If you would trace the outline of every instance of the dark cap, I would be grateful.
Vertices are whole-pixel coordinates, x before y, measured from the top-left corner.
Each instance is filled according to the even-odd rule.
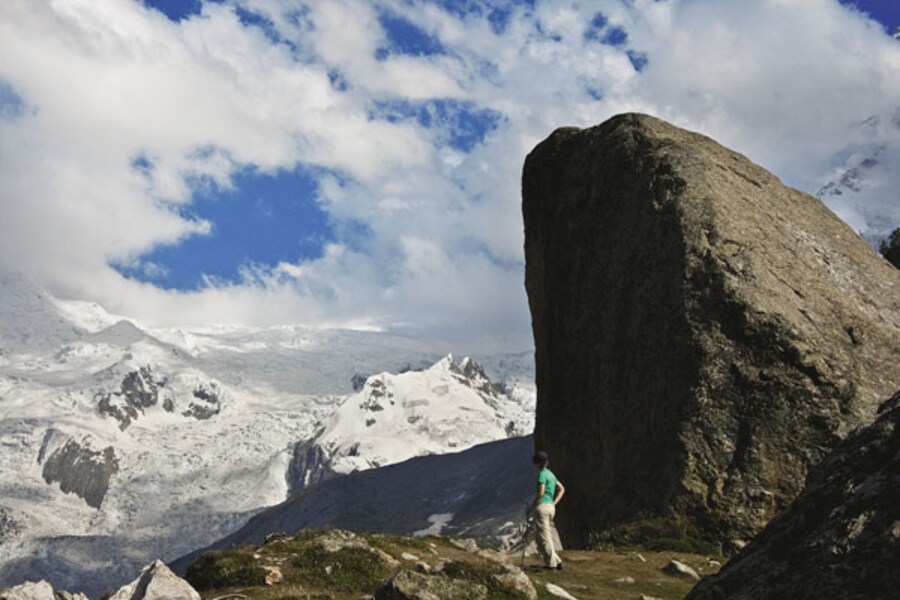
[[[549,462],[549,457],[547,453],[543,451],[539,451],[534,454],[533,459],[533,464],[541,464]]]

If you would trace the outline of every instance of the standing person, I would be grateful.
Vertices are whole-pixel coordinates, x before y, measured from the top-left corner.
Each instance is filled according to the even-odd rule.
[[[533,463],[538,470],[537,485],[537,491],[534,499],[529,506],[528,512],[533,515],[537,523],[537,546],[545,560],[545,568],[562,570],[563,564],[554,547],[552,533],[552,522],[555,516],[555,508],[563,496],[565,489],[563,485],[548,467],[549,459],[547,452],[539,451],[533,456]]]

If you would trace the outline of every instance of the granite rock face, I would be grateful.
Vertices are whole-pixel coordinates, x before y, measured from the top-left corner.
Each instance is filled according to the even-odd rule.
[[[772,521],[757,538],[719,573],[701,582],[687,597],[692,600],[746,600],[761,598],[817,599],[821,598],[866,599],[895,597],[900,586],[900,430],[900,396],[900,391],[883,406],[882,413],[873,424],[854,433],[810,472],[805,490],[787,511]]]
[[[808,470],[856,426],[870,422],[881,400],[900,385],[900,274],[817,199],[787,187],[767,171],[712,140],[645,115],[626,114],[589,129],[560,128],[533,150],[524,163],[523,188],[527,288],[535,337],[537,390],[536,445],[550,452],[551,465],[568,490],[556,520],[566,545],[588,545],[597,531],[653,515],[683,519],[695,524],[706,538],[732,548],[749,539],[799,494]]]

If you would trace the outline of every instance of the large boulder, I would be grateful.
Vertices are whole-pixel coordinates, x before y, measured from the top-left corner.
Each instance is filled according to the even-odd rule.
[[[855,427],[873,419],[879,400],[900,387],[900,274],[816,198],[784,186],[774,175],[712,140],[645,115],[626,114],[589,129],[559,128],[526,158],[523,180],[527,290],[535,335],[537,388],[536,445],[549,451],[553,468],[568,490],[557,519],[567,545],[588,545],[599,530],[649,517],[688,521],[708,540],[726,543],[748,540],[798,495],[808,470]]]
[[[899,391],[884,407],[882,415],[871,425],[853,434],[810,472],[805,490],[787,511],[772,521],[754,541],[719,573],[701,582],[688,596],[688,600],[749,600],[759,598],[791,598],[796,600],[834,598],[849,600],[897,597],[900,586],[900,435],[900,395]]]

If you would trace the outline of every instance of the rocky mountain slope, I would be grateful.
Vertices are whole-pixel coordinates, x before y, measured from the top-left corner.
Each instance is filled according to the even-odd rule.
[[[532,437],[526,436],[482,444],[461,452],[418,457],[390,466],[358,472],[324,481],[255,516],[242,528],[205,549],[227,549],[246,544],[258,544],[271,534],[309,528],[328,527],[403,535],[441,534],[481,538],[513,533],[524,518],[524,507],[533,493],[535,473],[530,461],[533,450]],[[201,549],[173,563],[176,571],[182,572]]]
[[[900,586],[900,479],[900,396],[899,392],[884,404],[877,421],[851,435],[811,471],[803,492],[787,511],[771,522],[749,546],[728,564],[719,575],[703,581],[688,595],[689,600],[780,598],[806,599],[833,598],[868,600],[895,597]]]
[[[571,490],[558,524],[566,544],[588,544],[595,533],[610,526],[652,516],[688,521],[707,539],[734,548],[748,540],[799,494],[808,470],[856,426],[870,422],[880,401],[900,384],[900,274],[817,199],[786,187],[768,172],[712,140],[648,116],[628,114],[589,129],[558,129],[527,156],[523,177],[523,208],[526,232],[526,284],[533,320],[538,398],[535,440],[549,451],[557,472]]]
[[[55,587],[96,594],[119,586],[153,558],[171,559],[227,535],[264,507],[282,502],[288,495],[287,471],[296,445],[310,439],[318,428],[370,373],[415,369],[435,363],[449,348],[435,340],[419,340],[370,332],[316,330],[297,326],[267,329],[223,328],[152,330],[87,303],[59,301],[20,275],[4,274],[0,279],[0,549],[0,585],[12,585],[27,579],[48,579]],[[486,355],[489,370],[505,383],[513,400],[503,397],[513,410],[518,402],[533,403],[528,352]],[[409,448],[413,455],[427,449]],[[527,413],[520,408],[510,418]]]

